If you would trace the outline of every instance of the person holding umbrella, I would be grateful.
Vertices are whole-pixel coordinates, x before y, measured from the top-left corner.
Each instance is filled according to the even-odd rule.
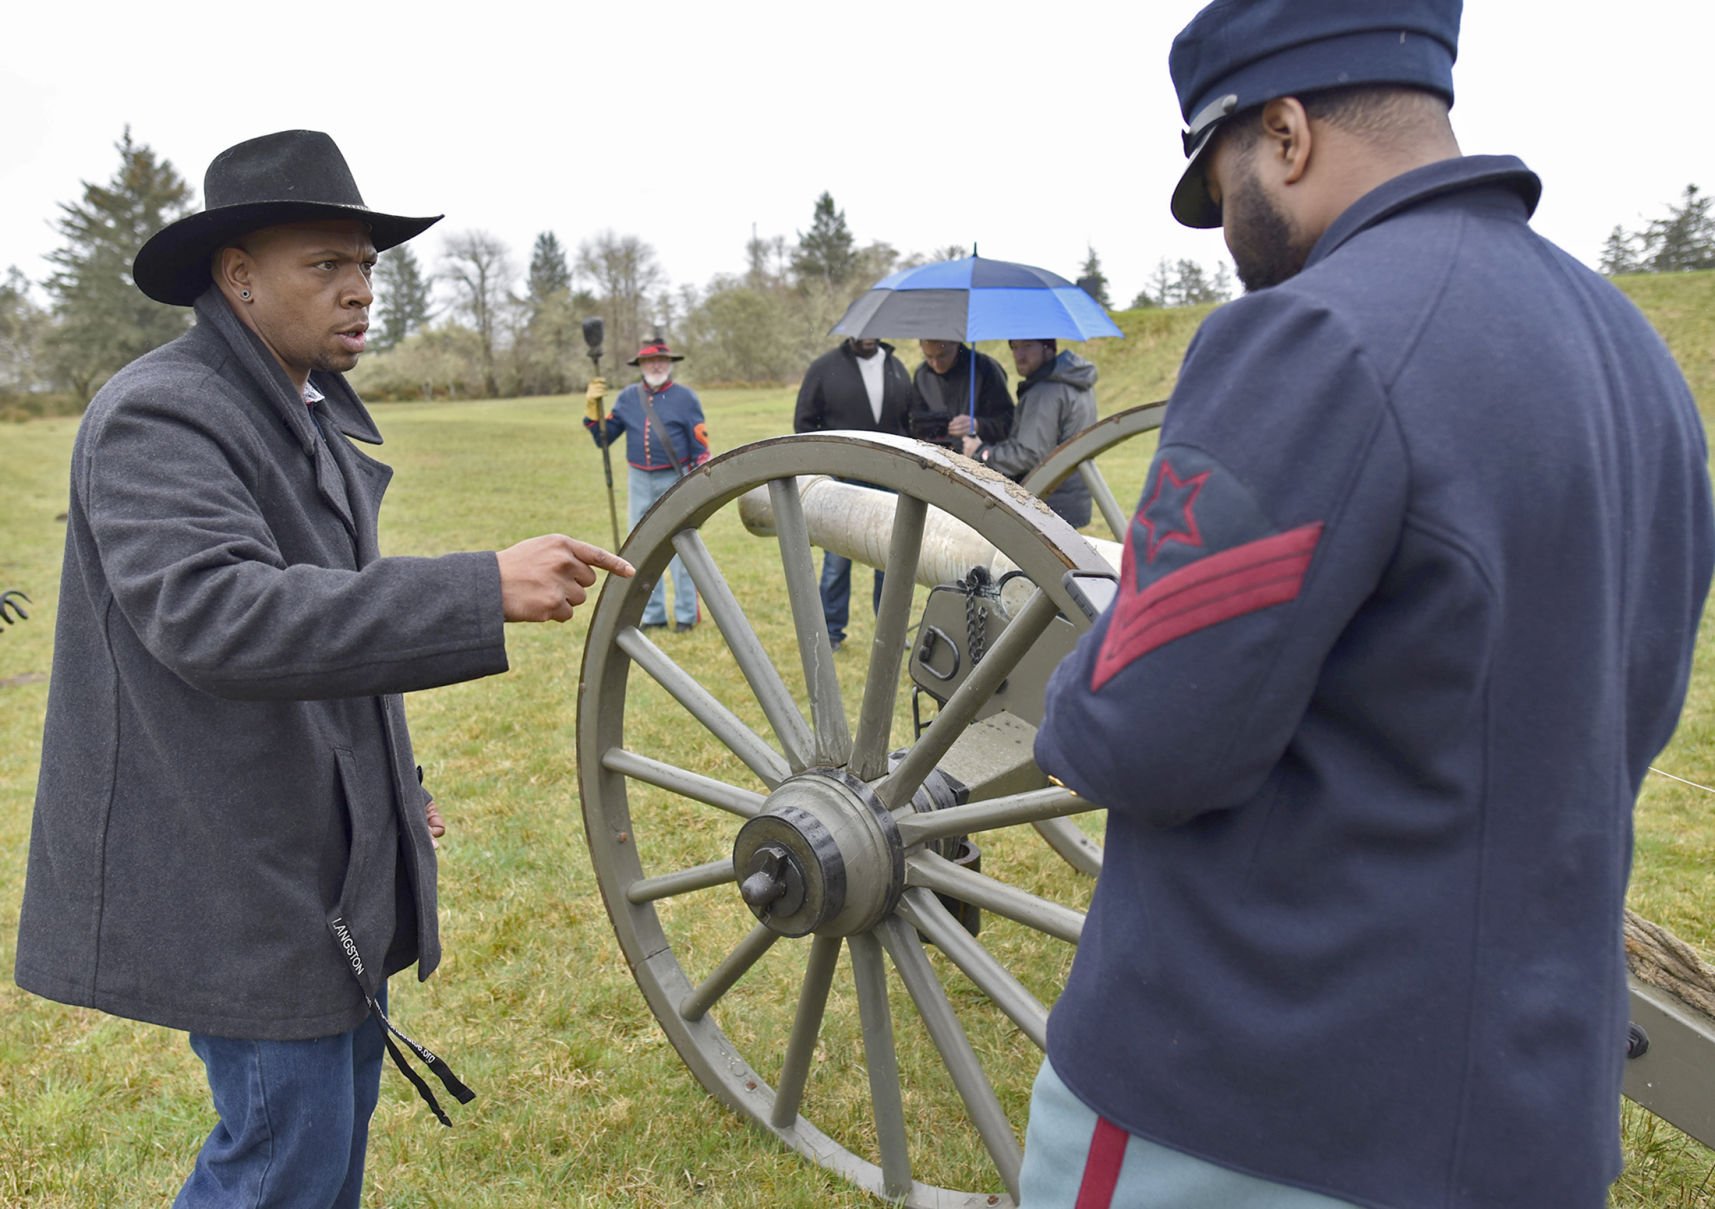
[[[1097,422],[1097,405],[1093,389],[1097,376],[1096,366],[1074,353],[1059,350],[1055,339],[1015,339],[1008,342],[1017,371],[1021,376],[1011,433],[1003,440],[987,444],[976,435],[962,435],[963,453],[1019,481],[1044,461],[1052,449]],[[1072,475],[1044,501],[1076,528],[1089,523],[1093,511],[1090,491],[1080,475]]]
[[[593,378],[586,391],[587,412],[585,426],[597,443],[610,442],[622,431],[627,439],[629,524],[634,529],[645,513],[678,479],[709,459],[710,446],[703,409],[695,393],[672,380],[672,363],[683,360],[659,335],[645,341],[628,364],[640,369],[640,381],[623,388],[604,422],[601,409],[607,387],[604,378]],[[698,598],[688,570],[676,555],[668,566],[673,583],[674,631],[691,631],[700,619]],[[667,626],[666,578],[655,583],[640,623],[645,630]]]
[[[955,440],[972,434],[989,443],[1005,439],[1013,423],[1013,407],[1004,370],[996,360],[955,340],[920,339],[919,344],[924,357],[912,380],[918,397],[910,418],[912,434],[937,437],[943,432]]]
[[[914,376],[919,402],[909,418],[912,434],[961,450],[967,435],[991,445],[1006,439],[1013,425],[1013,407],[999,363],[967,346],[967,341],[1003,339],[1038,340],[1117,338],[1122,334],[1100,303],[1073,283],[1043,268],[973,255],[954,261],[938,261],[901,270],[881,280],[853,302],[832,331],[850,337],[912,336],[918,339],[925,359]]]

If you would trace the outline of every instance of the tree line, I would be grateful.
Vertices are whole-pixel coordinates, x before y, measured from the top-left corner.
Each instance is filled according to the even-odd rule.
[[[788,237],[751,234],[739,272],[719,274],[704,286],[671,283],[652,246],[637,235],[605,230],[568,248],[552,230],[536,236],[522,280],[507,243],[479,228],[450,232],[432,265],[407,243],[378,257],[369,354],[353,374],[360,390],[374,398],[477,398],[564,393],[581,387],[591,372],[580,333],[585,316],[604,317],[610,367],[625,359],[646,337],[661,334],[692,359],[700,383],[781,383],[794,380],[829,343],[828,331],[864,288],[896,269],[967,254],[959,245],[904,256],[884,241],[859,242],[830,193],[814,202],[808,228]],[[13,266],[0,284],[0,399],[39,404],[23,411],[76,409],[124,364],[186,330],[191,312],[153,302],[134,288],[129,275],[131,258],[151,233],[195,209],[194,193],[170,162],[133,138],[128,127],[116,147],[120,163],[109,182],[83,185],[79,199],[61,204],[55,228],[63,242],[49,257],[53,271],[37,284]],[[1163,262],[1133,306],[1184,305],[1223,300],[1231,291],[1225,265],[1211,275],[1193,261]],[[1097,252],[1091,247],[1078,280],[1109,308],[1113,305]]]
[[[1650,220],[1634,231],[1616,224],[1605,243],[1600,266],[1603,273],[1610,275],[1691,271],[1715,268],[1715,214],[1711,213],[1711,197],[1702,193],[1695,184],[1688,184],[1678,203],[1669,205],[1665,216]]]
[[[605,320],[609,372],[651,335],[661,334],[692,359],[702,385],[792,382],[829,343],[828,331],[853,300],[878,279],[899,268],[966,255],[959,245],[904,255],[882,240],[860,243],[830,193],[817,197],[806,229],[787,236],[753,234],[743,249],[743,271],[718,274],[704,286],[672,283],[649,242],[634,234],[603,230],[568,248],[552,230],[537,234],[522,279],[506,242],[480,229],[450,232],[431,265],[409,243],[381,254],[376,268],[371,349],[353,375],[360,390],[372,398],[479,398],[564,393],[581,387],[591,372],[580,335],[583,318],[599,314]],[[170,162],[133,138],[128,127],[116,147],[120,163],[107,183],[84,183],[78,200],[62,203],[54,226],[63,242],[48,258],[52,271],[38,284],[12,266],[0,282],[0,415],[77,409],[122,365],[187,329],[191,312],[148,300],[130,283],[130,259],[151,233],[194,210],[194,193]],[[1715,267],[1715,226],[1708,198],[1689,185],[1680,203],[1635,232],[1615,227],[1603,255],[1604,272],[1658,272]],[[1226,301],[1235,289],[1228,265],[1161,258],[1131,308],[1201,305]],[[1076,280],[1106,307],[1114,307],[1099,255],[1091,246]]]

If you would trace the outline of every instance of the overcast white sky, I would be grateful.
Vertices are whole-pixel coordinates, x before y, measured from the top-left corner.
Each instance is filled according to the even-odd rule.
[[[327,130],[341,144],[369,205],[405,214],[447,214],[416,246],[432,269],[445,232],[482,228],[508,242],[521,275],[537,233],[552,229],[568,250],[605,227],[649,241],[672,282],[705,285],[713,273],[740,270],[749,233],[796,238],[821,190],[830,190],[858,241],[885,240],[904,253],[975,242],[983,256],[1034,263],[1071,277],[1094,245],[1121,306],[1138,292],[1158,258],[1226,259],[1219,234],[1182,230],[1167,215],[1167,197],[1182,167],[1177,106],[1165,64],[1171,39],[1200,6],[1199,0],[1066,0],[1058,4],[926,0],[843,5],[796,2],[574,4],[250,5],[184,0],[169,7],[97,2],[9,6],[0,53],[0,260],[42,280],[58,205],[113,174],[122,127],[172,162],[196,189],[213,154],[247,137],[293,126]],[[1715,13],[1711,0],[1641,0],[1625,5],[1582,0],[1467,0],[1456,77],[1455,127],[1467,152],[1520,154],[1546,181],[1536,228],[1592,265],[1610,228],[1659,216],[1689,182],[1715,190],[1715,145],[1703,125]],[[596,174],[596,150],[619,131],[636,150],[620,170]]]

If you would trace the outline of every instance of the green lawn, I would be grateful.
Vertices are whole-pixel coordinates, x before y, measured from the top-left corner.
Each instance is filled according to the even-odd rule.
[[[413,696],[413,734],[450,828],[440,855],[445,963],[430,984],[395,980],[393,1008],[403,1027],[445,1054],[480,1097],[441,1131],[400,1078],[387,1076],[372,1136],[368,1204],[410,1206],[863,1205],[871,1202],[721,1107],[700,1089],[654,1023],[618,951],[585,850],[574,759],[575,704],[587,610],[564,626],[511,628],[510,674]],[[6,977],[0,996],[0,1205],[113,1206],[166,1204],[210,1123],[200,1067],[179,1034],[42,1002],[18,992]],[[606,544],[609,522],[597,452],[575,423],[582,401],[533,399],[495,403],[393,405],[378,410],[388,442],[379,454],[397,470],[382,524],[385,550],[398,554],[493,548],[539,531],[562,531]],[[0,534],[0,587],[24,586],[36,600],[30,619],[0,635],[0,828],[14,838],[0,848],[0,967],[11,967],[49,664],[65,500],[65,468],[75,421],[54,419],[0,427],[0,480],[8,484]],[[1633,906],[1715,954],[1715,826],[1708,793],[1652,776],[1640,801]],[[1615,1205],[1715,1207],[1715,1155],[1644,1114],[1627,1110],[1628,1169]],[[1107,378],[1103,412],[1164,396],[1196,315],[1147,311],[1121,317],[1133,339],[1098,350]],[[1685,723],[1658,765],[1701,786],[1715,784],[1715,625],[1706,625]],[[704,400],[717,450],[788,430],[792,391],[708,391]],[[832,1088],[828,1124],[860,1142],[867,1126],[858,1046],[849,1017],[834,1017],[819,1058]],[[951,1179],[972,1162],[973,1146],[917,1044],[902,1038],[902,1055]],[[777,1047],[780,1022],[769,1015],[792,991],[782,971],[766,967],[728,1031]],[[1034,1063],[1004,1029],[979,1025],[975,1034],[1008,1105],[1022,1104]],[[741,696],[717,637],[710,630],[660,640],[721,695]],[[693,765],[707,740],[642,691],[632,709],[640,731]],[[724,531],[709,538],[733,580],[770,575],[773,545]],[[745,922],[730,902],[680,911],[675,938],[728,933]],[[1101,463],[1124,505],[1135,499],[1150,443],[1140,440]],[[1065,958],[1018,946],[1030,982],[1052,986]],[[1049,863],[1041,873],[1080,894],[1073,874]],[[686,850],[725,840],[698,836],[687,815]],[[1708,358],[1688,367],[1703,398]],[[1672,298],[1695,326],[1707,310]],[[1707,299],[1709,281],[1683,279]],[[1004,927],[984,936],[1012,947]]]

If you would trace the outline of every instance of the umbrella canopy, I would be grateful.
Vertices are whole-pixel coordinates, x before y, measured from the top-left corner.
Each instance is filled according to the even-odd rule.
[[[1056,339],[1079,340],[1123,335],[1098,302],[1079,287],[1056,274],[1032,266],[972,256],[903,270],[884,278],[852,304],[831,333],[859,339],[891,337],[963,341],[999,339]]]

